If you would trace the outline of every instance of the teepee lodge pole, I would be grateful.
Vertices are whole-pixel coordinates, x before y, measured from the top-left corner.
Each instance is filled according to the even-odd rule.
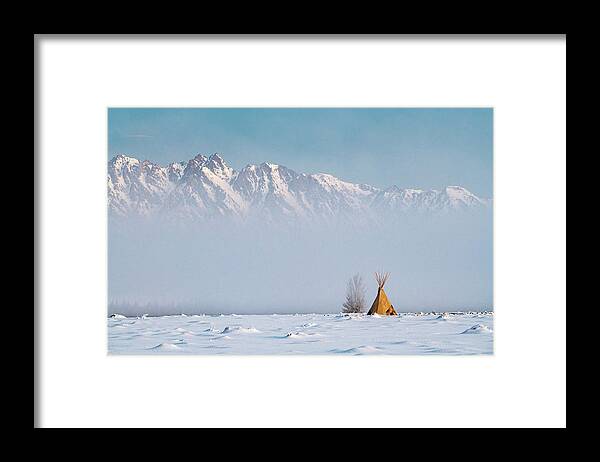
[[[397,313],[393,306],[390,302],[383,288],[389,277],[389,273],[383,273],[375,272],[375,278],[378,284],[378,290],[377,295],[367,315],[397,315]]]

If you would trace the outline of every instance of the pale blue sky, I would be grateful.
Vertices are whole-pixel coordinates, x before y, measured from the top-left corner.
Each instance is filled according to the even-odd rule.
[[[108,112],[108,158],[121,153],[163,164],[189,159],[198,153],[207,154],[219,152],[231,166],[239,170],[249,163],[274,162],[305,173],[327,172],[345,180],[382,187],[392,186],[438,189],[448,185],[461,185],[482,197],[492,197],[493,110],[489,108],[432,108],[414,109],[372,108],[337,108],[333,109],[301,108],[278,109],[232,108],[207,109],[201,108],[110,108]]]

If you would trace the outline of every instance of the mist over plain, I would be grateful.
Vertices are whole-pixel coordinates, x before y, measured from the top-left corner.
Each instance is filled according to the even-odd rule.
[[[492,310],[492,209],[488,209],[448,214],[426,215],[409,213],[389,216],[367,217],[361,222],[312,223],[288,222],[276,224],[257,221],[244,223],[224,219],[187,226],[179,226],[158,221],[138,220],[117,223],[109,219],[108,268],[109,312],[127,315],[195,314],[336,313],[341,310],[348,279],[357,272],[364,277],[368,305],[376,295],[377,287],[373,275],[373,271],[387,271],[391,274],[386,286],[386,292],[397,311]]]

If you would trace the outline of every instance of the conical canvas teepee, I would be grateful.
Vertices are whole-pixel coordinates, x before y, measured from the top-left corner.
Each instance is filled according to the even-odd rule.
[[[378,285],[378,292],[376,297],[368,313],[366,314],[371,315],[375,314],[382,315],[397,315],[397,313],[392,305],[383,289],[383,287],[389,277],[389,273],[375,273],[375,277],[377,281]]]

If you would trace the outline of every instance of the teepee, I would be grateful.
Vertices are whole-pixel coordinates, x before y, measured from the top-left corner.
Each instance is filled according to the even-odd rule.
[[[392,305],[383,289],[384,285],[389,277],[389,273],[375,273],[375,277],[378,284],[378,290],[377,295],[370,309],[367,314],[370,315],[376,314],[381,315],[397,315],[397,313]]]

